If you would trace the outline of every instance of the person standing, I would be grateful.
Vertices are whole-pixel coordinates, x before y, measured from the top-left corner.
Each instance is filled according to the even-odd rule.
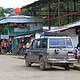
[[[7,40],[7,52],[9,52],[9,42]]]
[[[80,61],[80,43],[78,43],[77,48],[77,57],[79,63]]]
[[[12,42],[10,40],[9,45],[9,52],[12,53]]]
[[[1,45],[1,53],[4,54],[4,42],[2,40]]]

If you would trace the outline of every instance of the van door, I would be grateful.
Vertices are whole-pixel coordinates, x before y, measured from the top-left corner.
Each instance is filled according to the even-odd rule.
[[[34,40],[32,49],[31,50],[31,61],[36,62],[40,61],[39,60],[39,55],[41,54],[38,54],[42,51],[40,50],[41,46],[41,40],[37,39],[39,40]]]
[[[31,46],[30,51],[30,58],[31,62],[35,62],[36,60],[35,54],[36,50],[36,40],[34,40]]]
[[[40,39],[39,41],[38,39],[36,44],[37,50],[37,55],[36,53],[37,57],[38,62],[40,60],[40,56],[46,57],[44,56],[46,56],[45,53],[47,46],[47,39]]]
[[[66,47],[65,38],[51,38],[53,39],[49,39],[49,54],[48,58],[61,59],[66,59],[67,57],[68,50],[66,50]]]

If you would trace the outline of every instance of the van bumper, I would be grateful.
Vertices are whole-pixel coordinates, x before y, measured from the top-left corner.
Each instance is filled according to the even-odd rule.
[[[48,59],[47,63],[61,63],[66,64],[64,63],[72,64],[77,63],[77,59]]]

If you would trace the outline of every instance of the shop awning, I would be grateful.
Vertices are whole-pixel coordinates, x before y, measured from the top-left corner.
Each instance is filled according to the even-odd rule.
[[[15,36],[14,39],[18,39],[27,37],[31,37],[33,34],[28,34],[30,35],[27,35]]]
[[[13,34],[17,35],[21,35],[22,33],[22,35],[26,34],[37,33],[43,32],[43,29],[38,29],[40,30],[35,30],[23,32],[16,32]]]

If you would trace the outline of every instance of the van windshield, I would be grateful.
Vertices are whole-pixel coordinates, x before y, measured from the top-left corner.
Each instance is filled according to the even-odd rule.
[[[72,46],[71,40],[70,39],[66,39],[62,38],[63,39],[60,38],[56,38],[58,39],[49,39],[49,48],[67,48],[65,47],[69,48],[73,47]]]

